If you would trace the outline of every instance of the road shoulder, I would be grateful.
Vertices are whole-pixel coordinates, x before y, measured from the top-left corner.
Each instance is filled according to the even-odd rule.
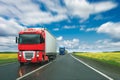
[[[110,76],[116,80],[119,80],[120,78],[120,68],[115,66],[104,63],[103,63],[99,61],[94,60],[86,58],[75,56],[77,58],[83,61],[89,65],[102,72],[103,73],[108,74],[106,75]]]

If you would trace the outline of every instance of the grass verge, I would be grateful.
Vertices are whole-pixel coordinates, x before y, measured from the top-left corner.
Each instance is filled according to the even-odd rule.
[[[102,53],[74,53],[73,55],[77,56],[78,57],[86,58],[98,61],[104,63],[116,66],[120,67],[120,52],[104,52]]]
[[[18,61],[17,60],[17,53],[0,53],[0,65],[3,64],[14,62]]]

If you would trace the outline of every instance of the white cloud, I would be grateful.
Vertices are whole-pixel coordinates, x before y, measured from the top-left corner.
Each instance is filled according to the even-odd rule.
[[[16,21],[12,19],[8,20],[6,20],[0,17],[0,36],[13,36],[17,35],[19,31],[25,28],[24,26],[19,25]]]
[[[92,7],[87,1],[83,0],[66,0],[64,1],[69,12],[68,14],[74,16],[79,16],[80,18],[87,19],[88,18],[90,13],[91,13],[92,9]]]
[[[98,40],[92,44],[84,42],[85,43],[80,43],[79,48],[78,47],[77,51],[87,51],[87,52],[91,51],[95,52],[98,51],[102,52],[100,51],[119,51],[120,49],[120,40],[119,42],[115,42],[109,39],[105,39],[101,40]]]
[[[93,46],[85,43],[85,44],[78,45],[80,46],[78,48],[81,52],[81,50],[84,51],[85,49],[85,51],[89,50],[87,51],[92,50],[93,50]]]
[[[44,23],[46,24],[63,20],[67,19],[71,16],[72,17],[76,16],[82,19],[81,22],[86,21],[84,20],[88,19],[91,14],[94,14],[107,11],[112,9],[116,7],[117,5],[117,4],[111,1],[100,2],[96,3],[90,3],[86,1],[88,0],[64,0],[65,4],[65,6],[61,5],[59,0],[49,0],[45,1],[43,0],[39,0],[40,4],[42,2],[47,10],[48,11],[43,11],[39,8],[42,6],[33,2],[35,1],[27,0],[1,0],[0,3],[0,15],[3,16],[10,18],[6,20],[7,19],[0,18],[0,35],[3,36],[7,36],[5,37],[0,37],[1,42],[0,45],[0,51],[3,50],[16,50],[16,45],[14,42],[15,38],[13,37],[16,36],[21,29],[24,29],[24,26],[19,25],[18,23],[21,23],[27,25],[44,24]],[[71,49],[81,49],[85,50],[90,49],[95,49],[97,46],[86,44],[82,44],[79,39],[75,39],[75,38],[71,40],[63,40],[63,37],[61,36],[57,38],[60,41],[57,43]],[[120,23],[107,23],[100,26],[97,32],[100,33],[105,33],[111,35],[112,37],[116,37],[119,38],[119,27]],[[76,26],[64,26],[65,29],[72,29],[76,28]],[[111,40],[111,45],[114,46],[119,46],[118,43],[112,42]],[[93,29],[88,29],[88,31],[91,31],[95,29]],[[58,31],[59,30],[57,27],[56,29],[52,29]],[[56,14],[54,16],[52,13],[52,12]],[[84,28],[79,28],[82,30],[84,30]],[[99,47],[105,47],[101,45],[100,45]],[[108,28],[110,25],[110,29]],[[112,27],[114,26],[115,28]],[[106,26],[108,27],[105,27]]]
[[[85,29],[82,27],[80,27],[80,30],[83,31]]]
[[[115,42],[110,39],[108,39],[98,40],[92,43],[88,43],[84,41],[80,41],[79,39],[74,38],[70,40],[64,40],[63,37],[59,36],[61,37],[57,37],[59,38],[63,38],[58,41],[58,47],[57,45],[58,49],[60,46],[66,47],[66,49],[70,52],[77,51],[81,51],[85,52],[85,51],[89,52],[89,51],[93,52],[100,51],[98,52],[105,51],[119,51],[120,49],[120,41],[116,42]]]
[[[106,50],[111,51],[119,51],[120,49],[120,41],[115,42],[115,41],[108,39],[103,39],[105,40],[100,40],[96,41],[95,46],[96,44],[97,49],[101,50],[105,50],[108,51]]]
[[[64,40],[58,41],[58,47],[61,46],[63,46],[67,48],[68,49],[73,49],[78,48],[80,40],[79,42],[79,39],[73,38],[75,39],[69,40]]]
[[[85,29],[85,25],[81,25],[83,26],[80,26],[80,31],[84,31]]]
[[[120,39],[120,22],[115,22],[117,23],[112,22],[108,22],[103,24],[98,28],[97,32],[100,33],[104,33],[110,35],[111,37]]]
[[[70,52],[74,50],[74,49],[78,49],[80,41],[79,39],[75,38],[67,40],[65,40],[64,41],[63,36],[60,36],[56,39],[58,40],[57,43],[57,47],[59,50],[59,47],[64,47]]]
[[[62,28],[67,29],[73,29],[77,27],[75,26],[67,26],[67,25]]]
[[[37,3],[34,2],[36,1],[26,0],[16,0],[18,1],[10,0],[1,0],[0,5],[0,14],[1,16],[5,16],[7,17],[16,19],[17,21],[25,25],[29,25],[42,24],[48,24],[54,22],[60,21],[63,20],[68,19],[69,16],[76,16],[80,18],[81,18],[81,22],[86,21],[84,20],[88,19],[91,14],[94,14],[107,11],[112,9],[116,7],[117,5],[117,4],[111,1],[107,1],[95,3],[90,3],[85,0],[67,0],[61,1],[66,5],[62,6],[59,0],[48,0],[46,1],[42,0],[38,0],[39,2],[44,4],[44,6],[46,9],[46,11],[42,11],[44,10],[40,9],[41,5]],[[54,13],[56,14],[53,14]]]
[[[83,20],[80,22],[86,21],[84,20],[88,19],[91,14],[94,14],[107,11],[112,9],[118,6],[117,5],[117,4],[111,1],[107,1],[94,3],[90,3],[85,0],[64,0],[64,1],[66,5],[67,10],[69,11],[68,14],[72,16],[77,16],[81,18]]]
[[[63,36],[60,36],[56,39],[59,41],[63,40]]]
[[[54,28],[53,30],[55,31],[59,31],[59,28]]]
[[[17,51],[17,44],[15,42],[15,36],[18,36],[18,32],[23,29],[27,27],[25,27],[20,25],[13,19],[11,19],[7,20],[0,17],[0,51]]]
[[[84,26],[80,26],[80,31],[90,32],[91,31],[97,31],[98,28],[97,27],[95,28],[96,27],[87,28]]]
[[[88,28],[87,27],[86,32],[95,31],[99,28]]]
[[[39,5],[35,3],[34,3],[30,0],[19,0],[15,1],[11,0],[1,0],[0,4],[1,3],[0,7],[1,11],[0,9],[0,15],[5,16],[7,16],[11,18],[18,18],[17,20],[22,23],[26,25],[31,25],[43,23],[49,23],[62,20],[67,18],[67,16],[63,14],[62,13],[62,12],[57,15],[53,16],[55,15],[52,15],[50,11],[45,12],[45,11],[40,10]],[[56,8],[58,8],[57,6],[55,9],[57,10]],[[44,2],[46,2],[45,0]]]
[[[99,15],[101,14],[97,15],[93,18],[96,20],[99,20],[104,19],[103,16],[104,15]]]
[[[13,36],[9,36],[7,37],[0,37],[0,42],[1,40],[0,45],[0,51],[17,51],[17,44],[15,42],[15,37]]]
[[[61,5],[59,0],[49,0],[43,1],[45,0],[38,0],[41,2],[46,6],[47,10],[51,11],[56,12],[59,14],[65,14],[67,12],[66,8]]]
[[[109,1],[107,1],[105,2],[93,3],[92,6],[94,7],[93,11],[94,9],[93,13],[98,13],[107,11],[112,9],[118,6],[117,5],[117,4],[113,2]]]

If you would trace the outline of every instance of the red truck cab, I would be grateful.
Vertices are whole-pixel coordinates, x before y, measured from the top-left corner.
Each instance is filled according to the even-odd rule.
[[[45,32],[45,30],[43,29],[37,29],[29,28],[24,30],[23,30],[19,32],[19,38],[16,39],[16,40],[18,44],[18,60],[20,63],[21,64],[28,62],[35,63],[46,61],[50,60],[48,58],[48,57],[45,52],[45,35],[46,37]]]

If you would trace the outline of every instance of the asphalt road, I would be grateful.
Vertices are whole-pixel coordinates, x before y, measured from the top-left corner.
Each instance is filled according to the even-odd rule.
[[[12,64],[2,65],[0,67],[0,80],[16,80],[16,78],[20,77],[29,72],[33,70],[38,68],[39,67],[43,65],[35,64],[25,64],[24,66],[20,66],[19,63],[10,63]]]
[[[17,63],[13,63],[11,64],[0,66],[0,80],[15,80],[17,78],[18,74],[18,72],[17,72],[19,68],[19,65]]]
[[[19,80],[110,80],[105,77],[101,75],[93,70],[89,68],[83,64],[76,60],[72,57],[70,55],[67,55],[59,57],[50,64],[47,66],[27,76],[22,78],[22,79]]]
[[[25,64],[24,66],[20,66],[19,63],[13,63],[6,65],[4,65],[0,66],[0,80],[17,80],[15,79],[22,80],[113,80],[111,79],[109,79],[100,74],[93,70],[88,67],[82,63],[76,60],[68,54],[67,55],[59,56],[53,61],[48,64],[47,65],[47,66],[41,68],[43,65],[35,64]],[[39,70],[36,71],[37,72],[30,73],[30,72],[36,69],[37,69]],[[115,80],[120,80],[120,78],[116,78],[118,79],[113,79]],[[29,73],[31,74],[27,75],[26,75],[26,73]],[[94,63],[89,63],[92,64]],[[20,77],[19,79],[17,78]],[[89,62],[88,60],[87,62]],[[38,68],[40,68],[40,69],[38,69]]]

